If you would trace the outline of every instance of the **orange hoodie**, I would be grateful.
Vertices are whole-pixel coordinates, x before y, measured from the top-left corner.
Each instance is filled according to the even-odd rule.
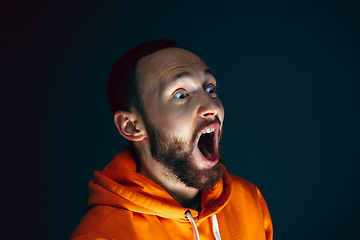
[[[88,212],[82,219],[70,238],[80,240],[87,239],[121,239],[138,240],[142,239],[181,240],[198,239],[233,240],[237,239],[260,240],[271,240],[273,235],[272,223],[268,209],[264,199],[257,187],[242,178],[229,174],[225,171],[224,177],[213,189],[202,192],[201,203],[201,212],[181,207],[164,189],[136,171],[136,163],[129,153],[128,148],[123,148],[102,172],[94,171],[94,179],[90,181],[89,186]]]

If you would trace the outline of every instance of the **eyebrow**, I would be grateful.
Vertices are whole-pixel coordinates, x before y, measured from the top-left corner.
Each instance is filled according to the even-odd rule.
[[[193,74],[189,73],[191,72],[185,71],[180,73],[176,75],[175,75],[173,79],[175,80],[181,78],[189,77]]]
[[[214,74],[212,69],[208,68],[206,69],[205,70],[205,75],[210,75],[214,77]]]
[[[187,71],[183,71],[185,72],[182,72],[176,75],[172,78],[170,82],[172,82],[178,79],[184,78],[192,76],[193,75],[189,72]],[[210,75],[210,76],[214,77],[213,71],[209,68],[208,68],[204,70],[204,74],[206,75]]]

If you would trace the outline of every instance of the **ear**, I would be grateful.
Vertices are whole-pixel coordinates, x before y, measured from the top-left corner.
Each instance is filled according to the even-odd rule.
[[[114,115],[114,121],[116,126],[121,135],[126,139],[132,141],[140,141],[144,139],[147,135],[145,129],[144,124],[140,116],[141,115],[136,112],[121,111],[117,111]]]

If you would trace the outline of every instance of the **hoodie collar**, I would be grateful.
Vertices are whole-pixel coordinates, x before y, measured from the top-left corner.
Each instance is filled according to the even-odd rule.
[[[194,217],[200,220],[209,216],[215,214],[225,207],[229,200],[231,195],[231,182],[228,173],[224,170],[224,176],[212,189],[208,190],[202,191],[201,204],[201,213],[191,209],[184,208],[161,187],[149,179],[137,172],[136,162],[130,153],[129,147],[124,147],[105,168],[102,172],[94,171],[94,179],[89,182],[89,192],[88,209],[98,205],[106,205],[129,210],[143,214],[157,215],[166,218],[174,218],[185,221],[184,213],[189,210]]]

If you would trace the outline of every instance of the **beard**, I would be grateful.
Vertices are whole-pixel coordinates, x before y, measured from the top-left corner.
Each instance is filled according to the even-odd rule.
[[[188,187],[194,188],[200,190],[208,190],[214,187],[217,182],[222,178],[224,173],[223,154],[221,142],[222,138],[222,127],[220,128],[218,136],[218,161],[211,169],[200,169],[196,165],[192,154],[197,146],[196,137],[205,127],[215,123],[220,123],[220,121],[217,117],[215,120],[206,120],[196,128],[191,141],[187,143],[173,136],[167,136],[155,128],[149,121],[145,121],[146,128],[150,143],[152,157],[168,169],[177,179]]]

